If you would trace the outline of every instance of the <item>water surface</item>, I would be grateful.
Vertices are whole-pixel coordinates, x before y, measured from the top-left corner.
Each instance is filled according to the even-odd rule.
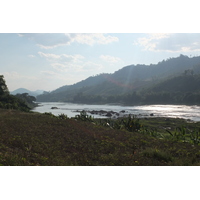
[[[120,116],[127,115],[132,114],[130,115],[135,115],[139,117],[149,117],[152,113],[154,118],[155,117],[165,117],[180,118],[189,119],[195,121],[200,121],[200,106],[192,105],[194,106],[180,105],[154,105],[132,106],[111,105],[105,104],[107,105],[94,105],[78,104],[70,103],[50,102],[43,102],[38,104],[40,105],[32,110],[39,113],[50,112],[55,115],[64,114],[68,116],[69,117],[73,117],[78,114],[83,110],[88,111],[96,110],[98,111],[102,110],[107,111],[112,111],[116,112],[120,114]],[[105,118],[104,116],[96,115],[91,115],[97,118]],[[53,107],[57,107],[59,109],[50,109]]]

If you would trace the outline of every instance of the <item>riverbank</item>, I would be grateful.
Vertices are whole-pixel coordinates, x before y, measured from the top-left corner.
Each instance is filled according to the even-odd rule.
[[[162,138],[158,138],[138,132],[129,132],[125,130],[116,130],[90,122],[82,121],[61,117],[60,118],[49,115],[37,113],[28,113],[11,110],[0,110],[0,122],[1,126],[0,135],[0,165],[23,166],[35,165],[44,166],[57,166],[61,165],[66,166],[88,166],[86,165],[99,166],[120,165],[129,166],[140,165],[138,166],[173,165],[200,165],[200,146],[195,144],[179,142]],[[162,123],[162,127],[173,124],[174,129],[178,119],[168,121],[160,119],[160,123],[150,123],[150,119],[146,119],[146,125],[142,122],[144,126],[153,124],[155,126]],[[199,127],[199,123],[190,123],[191,128]],[[179,123],[184,125],[187,121],[180,121]]]

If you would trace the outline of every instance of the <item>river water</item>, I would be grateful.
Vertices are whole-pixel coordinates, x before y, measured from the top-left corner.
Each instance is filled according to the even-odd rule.
[[[78,114],[83,110],[87,111],[91,111],[93,110],[98,111],[102,110],[107,111],[113,111],[120,114],[118,115],[120,116],[124,116],[124,115],[128,116],[129,114],[134,115],[138,117],[150,117],[150,115],[153,115],[153,117],[165,117],[180,118],[189,119],[193,121],[200,121],[200,106],[192,105],[194,106],[180,105],[153,105],[133,106],[111,105],[96,105],[76,104],[70,103],[50,102],[43,102],[38,104],[40,105],[32,110],[32,111],[41,113],[50,112],[55,115],[64,114],[68,116],[69,117],[73,117]],[[93,116],[95,118],[106,118],[105,116],[99,115],[95,115],[88,113],[88,114]],[[57,109],[50,109],[53,107],[57,107]]]

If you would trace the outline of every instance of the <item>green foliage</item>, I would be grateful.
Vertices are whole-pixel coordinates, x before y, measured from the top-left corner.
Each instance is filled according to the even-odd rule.
[[[36,99],[27,95],[27,94],[23,96],[27,98],[19,98],[16,96],[10,95],[6,84],[3,76],[1,74],[0,79],[0,108],[5,109],[13,109],[27,112],[30,111],[31,106],[30,106],[32,102],[32,104],[33,106],[33,102],[31,101],[35,101]],[[24,100],[26,99],[27,101]]]
[[[134,116],[129,115],[126,119],[125,117],[121,119],[107,119],[93,120],[94,123],[98,125],[102,125],[101,126],[112,128],[110,129],[125,130],[131,132],[136,132],[140,130],[142,126],[139,119]]]
[[[45,112],[44,115],[46,115],[52,118],[55,118],[63,120],[69,119],[67,115],[63,114],[64,113],[57,115],[59,116],[56,116],[50,112]]]
[[[19,110],[27,112],[30,111],[30,108],[21,100],[12,95],[7,94],[7,95],[5,94],[3,95],[1,95],[0,98],[0,108],[5,109],[12,109]]]
[[[192,143],[197,144],[199,144],[200,142],[200,129],[196,130],[198,129],[196,129],[190,132],[190,138],[192,142]]]
[[[75,118],[76,120],[87,121],[93,122],[94,120],[94,118],[93,117],[88,115],[86,112],[86,110],[85,112],[84,110],[80,112],[80,115],[76,115]]]
[[[3,75],[0,75],[0,95],[10,94],[9,93],[9,91],[5,82],[4,77]]]
[[[24,94],[16,94],[15,96],[20,99],[30,108],[35,108],[33,107],[37,106],[37,104],[33,102],[37,101],[35,100],[37,99],[33,96],[31,96],[27,93],[22,93]]]
[[[188,142],[195,144],[199,144],[200,142],[200,129],[197,130],[196,128],[193,130],[191,130],[183,126],[181,127],[177,127],[175,131],[171,132],[173,131],[165,130],[170,134],[171,138],[172,139],[177,141]]]
[[[149,128],[147,128],[143,126],[142,127],[139,132],[142,134],[147,135],[158,138],[163,138],[163,135],[160,133],[155,129]]]
[[[50,112],[45,112],[44,115],[48,115],[47,116],[55,118],[57,116],[54,115]]]
[[[68,119],[67,115],[66,115],[62,113],[63,114],[58,115],[58,118],[61,119]]]
[[[166,130],[170,135],[171,136],[173,137],[171,138],[177,141],[184,141],[185,143],[186,139],[186,128],[182,127],[178,127],[174,132],[168,131],[170,130]]]
[[[121,119],[123,120],[121,121],[123,124],[126,130],[129,130],[127,131],[132,132],[140,130],[141,126],[141,125],[138,118],[137,118],[133,116],[132,118],[130,114],[128,118]]]

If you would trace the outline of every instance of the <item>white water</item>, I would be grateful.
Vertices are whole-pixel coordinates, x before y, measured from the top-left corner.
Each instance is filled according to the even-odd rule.
[[[125,110],[124,114],[128,115],[130,114],[135,115],[139,117],[149,117],[152,112],[155,118],[156,117],[165,117],[180,118],[189,119],[195,121],[200,121],[200,106],[195,106],[197,105],[192,106],[180,105],[152,105],[136,106],[132,106],[110,105],[95,105],[77,104],[69,103],[49,102],[46,102],[38,104],[41,105],[31,110],[39,113],[50,112],[55,115],[64,114],[68,116],[69,117],[73,117],[78,114],[80,113],[75,111],[87,110],[90,111],[95,110],[99,111],[101,110],[108,111],[112,111],[120,113],[120,111]],[[96,115],[91,115],[97,118],[101,118],[104,116]],[[57,107],[59,109],[50,109],[53,107]]]

